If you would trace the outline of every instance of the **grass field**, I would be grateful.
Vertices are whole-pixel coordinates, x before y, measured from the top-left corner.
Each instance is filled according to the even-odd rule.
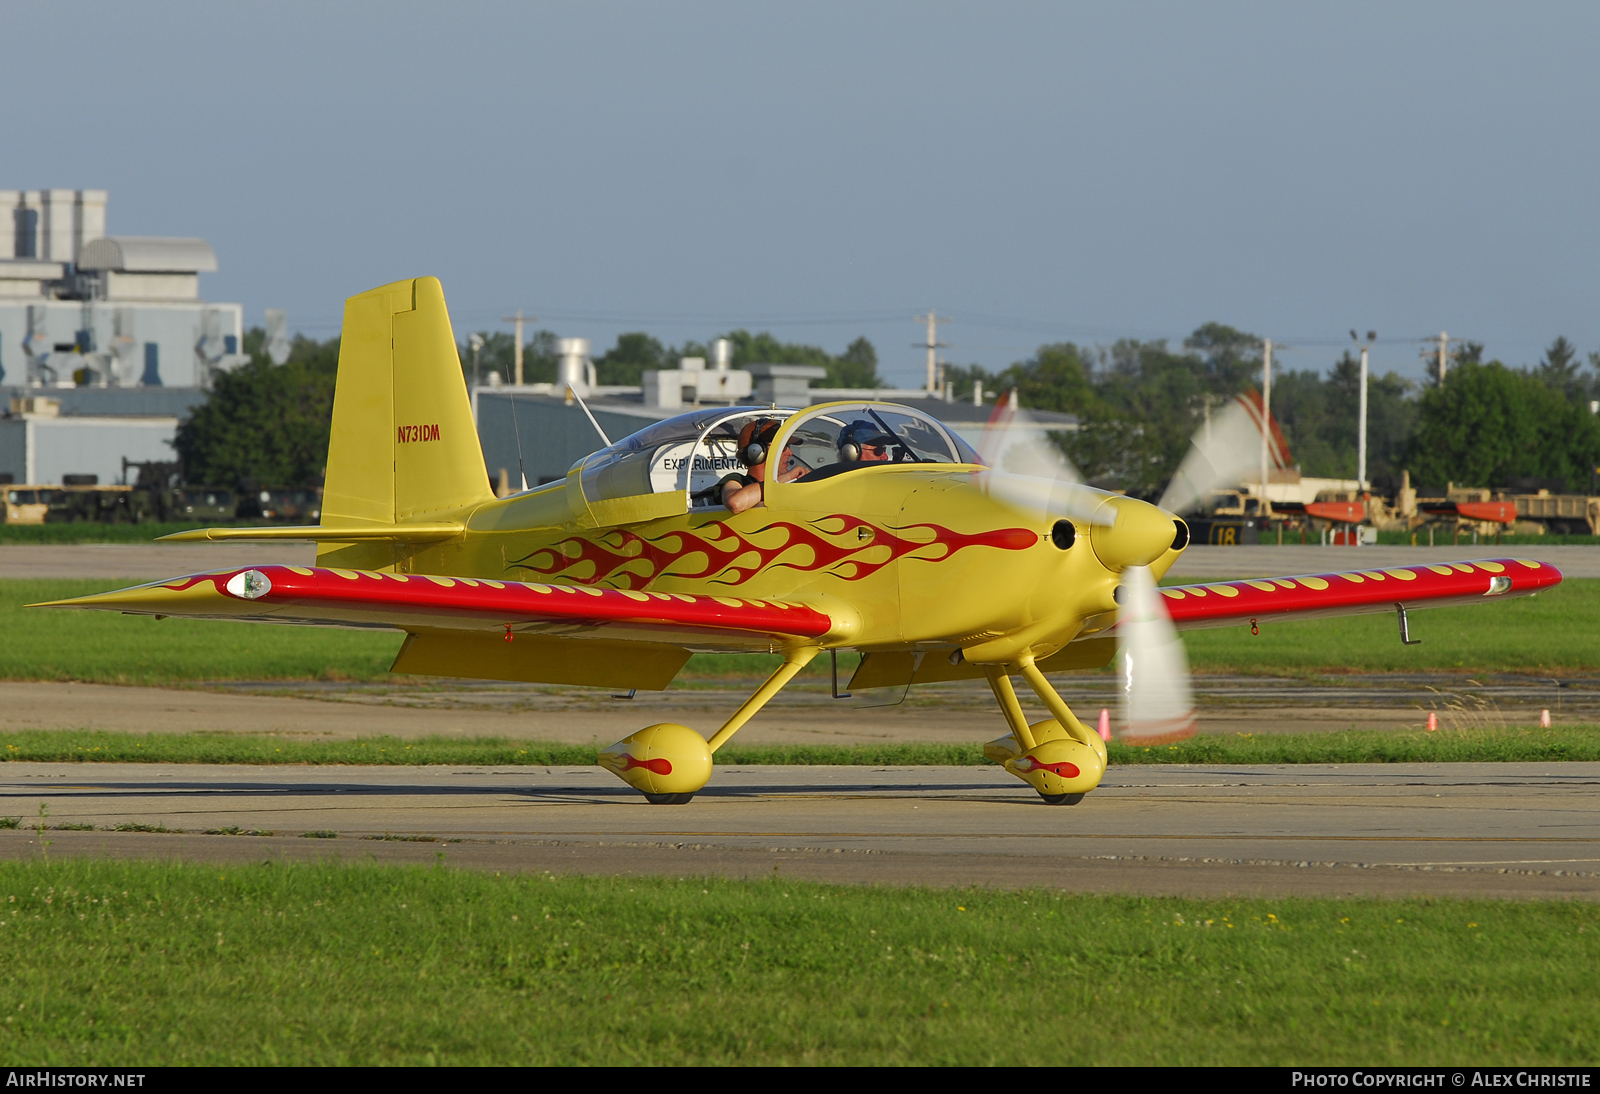
[[[187,522],[131,524],[98,524],[86,522],[71,522],[34,525],[0,523],[0,544],[148,543],[162,536],[203,526],[196,522]]]
[[[403,637],[398,633],[322,628],[303,628],[166,619],[93,611],[25,609],[27,603],[122,587],[122,583],[100,580],[3,580],[0,589],[0,679],[73,680],[110,683],[165,684],[207,680],[340,679],[366,680],[384,678]]]
[[[143,734],[83,730],[33,730],[0,736],[0,761],[68,763],[175,763],[273,765],[334,764],[398,766],[437,764],[549,766],[592,765],[597,762],[595,746],[500,738],[413,738],[375,737],[321,742],[274,736],[219,733]],[[1113,741],[1107,750],[1112,764],[1251,764],[1600,761],[1600,726],[1579,725],[1542,729],[1482,729],[1463,731],[1353,731],[1342,733],[1202,736],[1174,745],[1138,748]],[[718,751],[715,762],[724,765],[974,766],[988,764],[978,744],[792,745],[744,745],[734,741]]]
[[[1600,669],[1600,579],[1568,579],[1556,588],[1528,598],[1470,606],[1421,609],[1410,613],[1411,637],[1422,641],[1421,646],[1401,646],[1394,614],[1279,622],[1262,621],[1260,636],[1252,636],[1247,626],[1185,632],[1184,640],[1190,663],[1196,671],[1277,674],[1352,671],[1491,671],[1554,674]]]
[[[485,875],[445,869],[316,865],[215,866],[69,861],[0,865],[0,926],[8,956],[0,975],[0,1046],[9,1065],[301,1064],[1171,1064],[1592,1064],[1600,1002],[1591,985],[1600,957],[1600,908],[1587,903],[1330,900],[1185,900],[1022,892],[829,887],[775,878],[756,882]]]
[[[83,580],[0,580],[0,680],[76,680],[111,683],[172,684],[213,680],[390,680],[387,670],[402,640],[398,633],[154,619],[101,612],[25,609],[27,603],[117,588],[114,582]],[[1428,609],[1412,615],[1412,635],[1423,640],[1420,646],[1401,647],[1392,615],[1263,624],[1258,638],[1243,627],[1188,632],[1184,639],[1195,671],[1293,675],[1333,671],[1517,671],[1547,675],[1600,669],[1600,579],[1575,579],[1538,596],[1471,607]],[[680,681],[764,675],[778,664],[777,657],[708,655],[692,659]],[[807,673],[818,678],[828,671],[827,659],[818,658]],[[841,673],[854,668],[853,656],[842,656]]]
[[[1500,535],[1499,547],[1524,546],[1571,546],[1600,544],[1600,536],[1581,534],[1514,535],[1508,533]],[[1496,539],[1493,535],[1481,537],[1477,545],[1472,544],[1470,532],[1462,535],[1457,544],[1448,528],[1435,529],[1433,544],[1437,547],[1457,546],[1478,551],[1480,556],[1483,549],[1497,547]],[[1428,532],[1425,528],[1415,532],[1378,532],[1379,545],[1402,545],[1429,546]],[[1298,534],[1291,540],[1286,532],[1284,545],[1299,544]],[[1315,543],[1317,538],[1311,537],[1310,542]],[[1276,543],[1275,536],[1270,542]]]

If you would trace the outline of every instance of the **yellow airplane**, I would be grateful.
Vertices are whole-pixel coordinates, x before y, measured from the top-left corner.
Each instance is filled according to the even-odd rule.
[[[1104,738],[1075,717],[1046,676],[1123,663],[1125,739],[1147,743],[1190,735],[1194,717],[1175,627],[1240,625],[1292,615],[1395,611],[1407,641],[1407,608],[1530,594],[1562,580],[1552,566],[1506,559],[1156,588],[1188,542],[1188,527],[1172,513],[1135,499],[994,468],[929,413],[885,402],[838,402],[803,408],[707,407],[656,423],[579,461],[563,481],[498,499],[491,493],[440,282],[418,277],[362,293],[346,302],[321,525],[308,527],[212,528],[165,537],[169,540],[310,539],[318,543],[315,567],[265,565],[221,570],[45,605],[166,616],[391,629],[407,634],[392,672],[635,689],[665,689],[695,651],[781,653],[783,664],[710,738],[681,724],[653,724],[600,752],[600,762],[656,804],[684,804],[711,779],[713,754],[819,653],[862,652],[852,690],[977,677],[988,680],[1009,730],[985,752],[1053,804],[1074,804],[1101,781],[1107,756]],[[1011,682],[1019,675],[1052,716],[1029,725]]]

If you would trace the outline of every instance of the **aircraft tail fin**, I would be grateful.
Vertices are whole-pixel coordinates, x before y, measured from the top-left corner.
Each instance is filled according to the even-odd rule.
[[[335,394],[328,464],[321,519],[324,525],[390,525],[440,519],[444,514],[493,498],[440,281],[430,277],[404,280],[354,296],[346,301]]]

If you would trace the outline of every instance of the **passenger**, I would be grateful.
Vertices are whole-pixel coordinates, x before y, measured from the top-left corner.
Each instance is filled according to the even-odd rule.
[[[725,476],[719,485],[722,503],[733,513],[737,514],[764,504],[763,484],[766,478],[769,451],[781,423],[776,419],[762,418],[747,423],[740,432],[737,450],[738,459],[748,468],[749,474],[736,473]],[[790,481],[806,470],[786,449],[780,462],[783,471],[778,481]]]

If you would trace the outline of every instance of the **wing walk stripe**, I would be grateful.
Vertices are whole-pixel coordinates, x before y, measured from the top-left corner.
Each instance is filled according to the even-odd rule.
[[[1446,603],[1471,603],[1489,596],[1524,596],[1558,584],[1563,578],[1554,565],[1508,558],[1441,565],[1435,564],[1357,571],[1164,587],[1167,610],[1178,627],[1289,614],[1344,614],[1391,610],[1397,602],[1409,607]],[[1507,579],[1491,575],[1508,575],[1511,588],[1495,593],[1493,582]],[[1221,596],[1206,596],[1206,590],[1227,591]]]

